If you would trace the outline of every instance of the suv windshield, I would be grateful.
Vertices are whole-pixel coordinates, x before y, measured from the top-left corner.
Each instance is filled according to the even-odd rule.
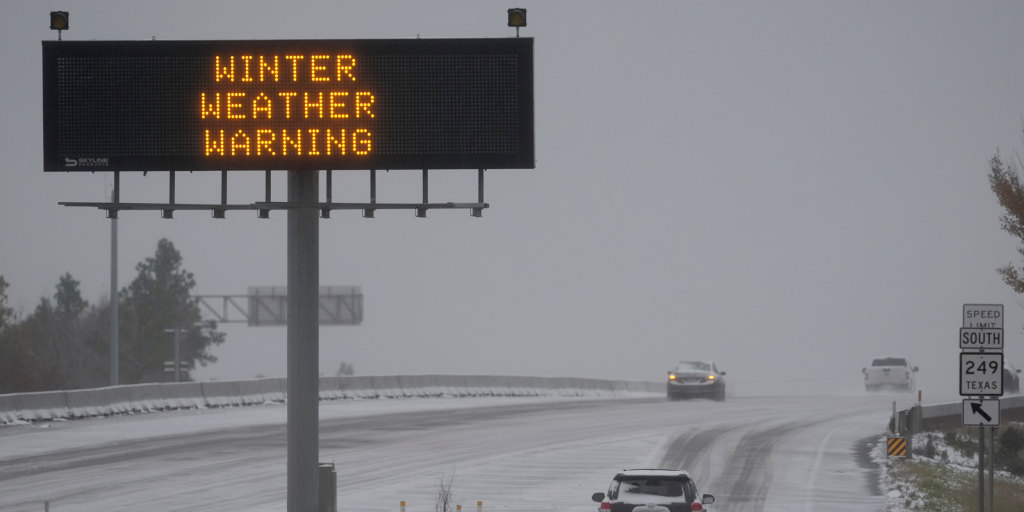
[[[680,498],[672,501],[681,501],[692,502],[696,495],[696,487],[689,478],[677,476],[659,476],[625,475],[616,479],[610,490],[609,497],[625,502],[646,502],[651,501],[647,497],[653,496],[667,498]]]
[[[877,359],[873,359],[872,366],[907,366],[907,361],[903,358],[881,358]]]
[[[711,369],[709,364],[701,362],[685,361],[680,361],[677,367],[677,370],[689,370],[710,371]]]

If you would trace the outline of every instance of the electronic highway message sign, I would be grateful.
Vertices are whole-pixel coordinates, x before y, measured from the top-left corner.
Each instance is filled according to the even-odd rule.
[[[321,169],[485,169],[534,168],[533,39],[529,38],[482,39],[184,41],[43,41],[44,171],[105,171]]]

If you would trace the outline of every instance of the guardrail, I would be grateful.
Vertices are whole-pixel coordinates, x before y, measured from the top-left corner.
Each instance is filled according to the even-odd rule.
[[[963,426],[963,401],[924,406],[916,406],[898,412],[899,420],[899,425],[903,425],[910,434],[927,431],[939,431],[955,429]],[[1000,419],[1001,423],[1012,422],[1024,422],[1024,395],[1006,397],[1000,398]],[[896,431],[895,421],[891,419],[889,430]]]
[[[252,405],[286,401],[287,381],[283,377],[251,380],[140,384],[76,390],[10,394],[0,395],[0,424],[33,421],[65,419],[177,409]],[[320,377],[320,400],[379,399],[421,397],[478,397],[497,396],[520,397],[624,397],[639,394],[665,394],[665,383],[560,377],[495,376],[482,375],[397,375],[379,376]]]

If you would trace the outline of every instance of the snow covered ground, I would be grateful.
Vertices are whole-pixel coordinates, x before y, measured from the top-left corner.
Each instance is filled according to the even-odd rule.
[[[878,472],[859,459],[858,449],[882,435],[891,408],[890,397],[851,396],[828,397],[741,397],[721,403],[707,401],[667,402],[661,397],[643,400],[532,398],[499,398],[352,400],[321,403],[321,460],[337,463],[339,511],[399,512],[399,502],[406,501],[406,512],[432,512],[440,480],[451,478],[456,499],[469,512],[482,500],[484,510],[595,512],[589,495],[606,489],[613,472],[628,467],[682,467],[693,473],[701,491],[717,495],[714,509],[746,512],[842,510],[847,512],[884,510],[886,499],[877,488]],[[286,407],[279,405],[185,411],[0,427],[0,511],[40,511],[47,500],[52,511],[148,510],[153,511],[216,510],[283,511],[286,497],[284,430]]]

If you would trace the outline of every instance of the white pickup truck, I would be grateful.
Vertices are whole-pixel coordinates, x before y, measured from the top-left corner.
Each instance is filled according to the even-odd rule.
[[[912,366],[906,357],[883,357],[873,359],[870,367],[863,368],[865,388],[868,391],[876,391],[884,389],[889,389],[911,391],[915,388],[915,375],[919,367]]]

